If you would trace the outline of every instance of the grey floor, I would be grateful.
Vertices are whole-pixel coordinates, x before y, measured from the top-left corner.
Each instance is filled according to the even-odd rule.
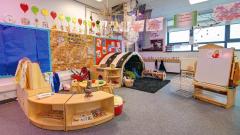
[[[135,90],[124,88],[119,89],[116,93],[124,98],[125,102],[123,114],[104,124],[90,128],[76,131],[65,132],[59,131],[50,131],[37,128],[30,123],[24,115],[17,102],[13,102],[0,105],[0,135],[71,135],[143,135],[240,135],[240,107],[235,107],[228,110],[196,100],[179,95],[176,90],[180,88],[178,77],[171,75],[168,77],[173,81],[155,94],[147,93]],[[192,90],[187,87],[190,92]]]

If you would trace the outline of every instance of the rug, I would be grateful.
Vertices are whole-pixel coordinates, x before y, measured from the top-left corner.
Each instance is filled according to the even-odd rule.
[[[171,81],[169,80],[162,80],[153,78],[143,77],[145,78],[140,78],[134,81],[134,83],[133,87],[129,87],[132,89],[138,90],[150,93],[155,93],[166,85]]]

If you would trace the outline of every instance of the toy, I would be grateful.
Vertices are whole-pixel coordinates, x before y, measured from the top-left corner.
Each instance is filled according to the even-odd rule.
[[[72,77],[71,75],[72,79],[76,79],[78,81],[88,80],[89,78],[89,72],[87,68],[85,67],[82,68],[80,73],[77,71],[71,70],[73,73]]]

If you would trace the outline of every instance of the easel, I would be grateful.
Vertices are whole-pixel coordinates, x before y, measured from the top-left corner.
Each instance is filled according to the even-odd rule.
[[[234,106],[236,93],[236,87],[229,89],[231,88],[216,85],[212,84],[199,82],[195,80],[193,84],[194,84],[194,93],[193,97],[200,100],[211,103],[216,105],[221,106],[225,108],[229,108],[233,106]],[[237,86],[237,79],[239,79],[239,63],[234,61],[236,60],[233,57],[232,67],[230,76],[229,85],[231,84],[232,85]],[[209,49],[220,48],[224,48],[219,46],[213,45],[207,45],[200,48],[203,49]],[[203,92],[206,91],[218,94],[220,95],[216,96],[211,96],[211,94],[207,94]],[[222,98],[223,100],[220,99]]]

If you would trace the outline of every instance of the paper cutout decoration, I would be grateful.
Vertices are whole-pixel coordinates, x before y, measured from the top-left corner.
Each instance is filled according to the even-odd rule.
[[[152,19],[148,19],[147,22],[146,27],[146,31],[162,31],[163,29],[163,17],[159,17],[159,18]]]
[[[72,18],[72,23],[75,24],[77,23],[77,18],[75,17]]]
[[[236,2],[232,3],[223,5],[216,6],[214,9],[214,16],[217,21],[221,21],[225,22],[226,21],[230,21],[240,19],[240,2]]]
[[[25,14],[29,9],[28,4],[24,3],[22,3],[21,2],[20,7]]]
[[[67,16],[65,18],[68,23],[71,21],[71,17]]]
[[[144,20],[140,20],[142,21],[136,21],[132,23],[131,30],[135,32],[143,32],[144,30]]]
[[[78,24],[81,26],[83,22],[82,19],[79,18],[78,20]]]
[[[41,12],[44,17],[48,16],[49,15],[49,11],[46,9],[42,9]]]
[[[21,24],[24,25],[30,25],[30,20],[26,18],[21,18]]]
[[[36,15],[39,13],[39,8],[35,6],[32,6],[31,9],[33,14]]]
[[[92,27],[95,28],[95,22],[92,22]]]
[[[84,25],[87,25],[87,21],[85,19],[83,22]]]
[[[61,22],[64,21],[64,17],[65,18],[63,14],[60,14],[58,17],[58,18]]]
[[[197,13],[198,15],[197,11],[193,11],[193,12],[184,13],[175,15],[174,18],[174,26],[178,28],[191,28],[192,26],[196,26],[197,24]]]
[[[51,14],[52,19],[55,20],[57,16],[57,13],[55,11],[51,11],[50,16]]]

